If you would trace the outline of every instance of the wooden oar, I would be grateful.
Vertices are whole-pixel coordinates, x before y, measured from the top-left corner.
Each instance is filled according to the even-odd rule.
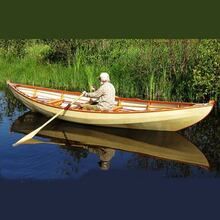
[[[22,138],[14,144],[11,146],[18,146],[16,145],[21,144],[26,141],[32,138],[42,129],[47,125],[53,120],[63,113],[64,112],[71,107],[71,105],[80,99],[84,94],[81,94],[81,95],[70,103],[63,109],[60,111],[45,123],[41,126],[30,133]]]

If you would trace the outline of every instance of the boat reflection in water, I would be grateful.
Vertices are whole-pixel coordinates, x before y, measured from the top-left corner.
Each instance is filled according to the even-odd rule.
[[[203,167],[209,167],[209,164],[206,158],[198,148],[185,138],[179,134],[174,132],[146,131],[114,128],[100,127],[78,124],[58,120],[52,122],[37,134],[38,137],[44,137],[49,138],[50,141],[46,142],[39,140],[33,139],[25,143],[28,144],[47,143],[57,144],[63,147],[72,147],[70,148],[78,147],[86,149],[88,152],[97,154],[101,160],[99,161],[100,168],[105,170],[109,169],[111,160],[114,156],[116,150],[136,153],[141,155],[152,156],[157,158],[171,160]],[[49,119],[37,113],[29,112],[15,120],[10,130],[17,132],[26,134],[29,133],[41,125]]]

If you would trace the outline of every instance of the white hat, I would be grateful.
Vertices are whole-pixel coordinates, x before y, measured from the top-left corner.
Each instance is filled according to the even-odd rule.
[[[109,81],[110,81],[109,74],[105,72],[102,72],[100,75],[100,79],[102,82]]]

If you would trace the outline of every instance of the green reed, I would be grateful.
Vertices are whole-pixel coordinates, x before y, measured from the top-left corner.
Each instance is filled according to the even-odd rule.
[[[6,79],[16,82],[68,90],[89,91],[92,85],[98,88],[99,84],[98,77],[101,71],[109,72],[111,80],[115,87],[117,95],[129,97],[137,97],[149,99],[188,101],[189,100],[203,100],[205,96],[219,98],[219,85],[218,81],[219,71],[219,41],[197,40],[101,40],[74,40],[44,40],[9,41],[0,44],[0,86],[4,88]],[[212,81],[214,86],[210,86],[209,77]],[[209,74],[203,81],[204,74]],[[210,62],[211,57],[215,62]]]

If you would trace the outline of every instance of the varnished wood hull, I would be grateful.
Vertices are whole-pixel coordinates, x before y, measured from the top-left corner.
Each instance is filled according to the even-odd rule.
[[[113,127],[147,130],[170,131],[176,131],[190,126],[198,122],[208,115],[212,109],[214,104],[212,102],[204,104],[197,104],[189,103],[191,104],[184,103],[166,102],[148,101],[148,105],[150,105],[149,110],[145,108],[147,101],[140,100],[136,99],[122,99],[125,110],[128,104],[144,110],[123,111],[119,112],[110,111],[108,112],[102,112],[82,111],[73,109],[65,111],[62,115],[59,116],[60,119],[72,122],[102,126]],[[62,108],[45,103],[32,98],[32,97],[18,88],[28,88],[30,95],[32,90],[37,89],[34,87],[17,84],[15,84],[8,82],[8,85],[14,96],[30,109],[41,113],[47,116],[52,116],[59,112]],[[47,91],[53,95],[56,94],[60,95],[63,91],[64,95],[66,91],[53,90],[37,87],[38,91]],[[78,97],[80,93],[72,93],[72,97]],[[154,108],[150,106],[159,106]]]

